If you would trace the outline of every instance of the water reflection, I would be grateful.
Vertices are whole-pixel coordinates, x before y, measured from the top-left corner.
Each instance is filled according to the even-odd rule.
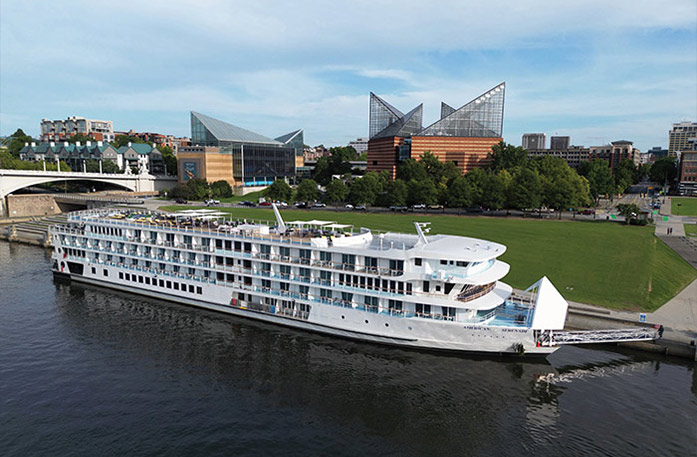
[[[382,347],[326,337],[190,308],[73,283],[69,286],[57,285],[61,317],[89,346],[101,352],[116,345],[131,357],[148,358],[175,379],[192,376],[225,390],[228,396],[259,396],[274,408],[311,410],[312,414],[341,424],[358,423],[362,431],[385,437],[403,453],[418,455],[438,449],[468,449],[493,450],[502,444],[480,437],[504,432],[518,434],[521,440],[529,439],[519,425],[530,416],[530,398],[536,405],[557,400],[551,396],[540,395],[537,379],[554,373],[554,368],[543,360],[523,361],[507,359],[503,362],[491,359],[441,355]]]

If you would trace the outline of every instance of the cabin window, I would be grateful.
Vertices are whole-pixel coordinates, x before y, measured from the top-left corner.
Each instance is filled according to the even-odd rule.
[[[189,285],[189,291],[190,293],[194,293],[195,291],[195,286],[193,285]]]
[[[415,258],[414,261],[415,262],[415,266],[422,266],[422,259],[420,258]]]
[[[172,288],[172,284],[171,281],[167,280],[166,282],[166,286],[169,290],[170,289]]]
[[[201,286],[197,286],[196,289],[196,293],[200,295],[202,294],[202,288]]]
[[[448,262],[446,261],[448,260],[442,259],[440,261],[441,266],[442,265],[447,265]]]
[[[173,284],[174,288],[174,290],[179,290],[179,283],[174,282]]]
[[[95,267],[91,267],[91,270],[92,274],[96,274],[96,269]]]
[[[424,292],[428,293],[430,290],[430,282],[428,281],[423,281],[423,292]]]
[[[124,279],[123,274],[122,272],[119,272],[119,279],[122,280]]]

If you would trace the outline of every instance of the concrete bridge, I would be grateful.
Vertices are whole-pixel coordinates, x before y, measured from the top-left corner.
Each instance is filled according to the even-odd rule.
[[[92,181],[111,184],[135,192],[158,191],[165,188],[172,188],[177,182],[175,177],[154,176],[149,174],[118,174],[96,173],[26,170],[16,170],[0,169],[0,215],[5,214],[6,210],[5,198],[11,193],[24,188],[44,183],[60,181]]]

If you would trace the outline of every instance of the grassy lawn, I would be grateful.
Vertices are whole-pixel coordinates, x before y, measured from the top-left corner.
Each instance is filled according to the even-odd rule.
[[[228,203],[238,203],[244,201],[249,201],[257,203],[259,198],[263,196],[262,193],[264,191],[255,191],[257,192],[252,192],[243,196],[235,196],[227,198],[220,199],[221,202]]]
[[[548,276],[563,295],[569,300],[600,305],[615,309],[634,310],[655,310],[675,295],[697,277],[697,271],[653,235],[653,227],[626,226],[614,223],[546,220],[533,220],[435,215],[416,217],[410,214],[370,214],[355,212],[299,211],[285,211],[285,220],[301,220],[320,219],[352,224],[357,227],[365,226],[374,229],[416,233],[412,221],[432,221],[432,234],[441,233],[475,237],[495,241],[506,245],[509,250],[500,258],[512,266],[505,281],[517,288],[526,288],[544,275]],[[252,209],[222,208],[238,218],[273,220],[272,210]],[[176,210],[184,207],[165,207],[164,210]]]
[[[685,197],[671,197],[671,212],[673,215],[688,216],[697,216],[697,198]]]
[[[684,224],[684,229],[687,236],[696,237],[697,237],[697,225],[693,224]]]

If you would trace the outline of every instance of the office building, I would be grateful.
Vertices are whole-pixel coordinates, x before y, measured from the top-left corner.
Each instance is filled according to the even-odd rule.
[[[546,135],[543,133],[530,133],[528,134],[524,134],[522,138],[522,147],[527,150],[542,150],[546,149]]]
[[[570,136],[552,136],[550,139],[550,149],[557,150],[562,150],[570,148]]]
[[[427,127],[422,126],[423,105],[421,104],[405,114],[375,94],[370,93],[370,116],[367,167],[368,171],[388,171],[391,177],[395,177],[397,165],[400,161],[412,158],[417,159],[428,151],[443,162],[453,162],[464,173],[488,163],[488,155],[491,151],[492,146],[502,141],[503,113],[505,94],[505,83],[501,83],[483,94],[457,109],[445,103],[441,104],[441,118]]]
[[[680,153],[688,148],[688,140],[692,138],[697,138],[697,123],[690,122],[674,123],[672,129],[669,133],[668,157],[679,157]]]
[[[266,186],[278,179],[289,179],[295,177],[296,163],[296,156],[302,160],[303,148],[303,130],[297,130],[273,139],[208,116],[191,111],[191,138],[192,146],[181,149],[178,155],[179,177],[180,182],[185,182],[192,178],[199,177],[212,181],[224,179],[234,187],[247,187]]]
[[[528,149],[528,156],[531,157],[552,156],[561,158],[566,161],[571,168],[577,168],[580,163],[584,161],[588,161],[590,157],[590,149],[582,146],[570,146],[569,148],[557,150],[553,149]]]
[[[40,126],[42,141],[47,142],[53,141],[55,142],[64,140],[78,134],[93,138],[98,141],[110,142],[114,141],[113,121],[96,120],[73,116],[63,120],[54,120],[42,119]]]

